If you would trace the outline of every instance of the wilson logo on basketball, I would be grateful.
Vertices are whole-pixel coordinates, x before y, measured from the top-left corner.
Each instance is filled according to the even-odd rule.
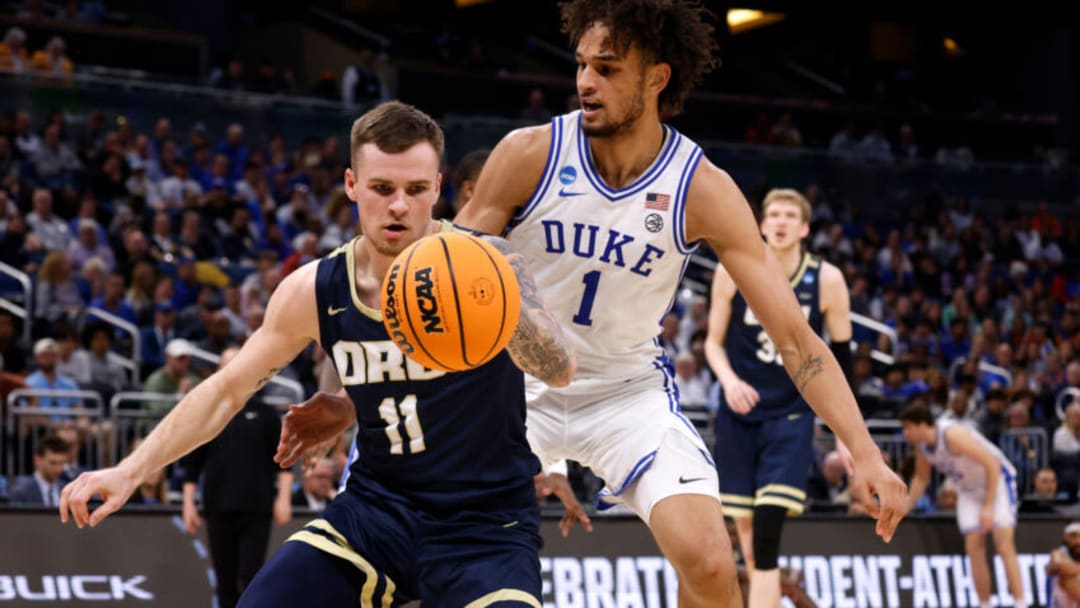
[[[496,292],[494,285],[491,281],[482,277],[474,280],[468,292],[469,296],[479,305],[489,305],[493,302]]]
[[[445,333],[443,322],[439,315],[439,309],[437,300],[434,294],[434,284],[431,278],[432,266],[417,269],[414,273],[414,279],[416,283],[416,290],[417,306],[420,311],[425,333]]]
[[[405,355],[415,353],[415,348],[408,340],[404,332],[400,331],[401,321],[398,311],[398,300],[396,296],[398,289],[397,279],[400,272],[401,264],[395,264],[391,267],[386,286],[385,306],[383,311],[384,323],[392,340]]]

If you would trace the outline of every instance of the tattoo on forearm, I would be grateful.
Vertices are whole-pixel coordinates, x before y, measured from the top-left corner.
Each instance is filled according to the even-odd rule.
[[[802,363],[793,376],[793,380],[801,392],[809,381],[824,371],[823,360],[821,356],[808,356]]]
[[[284,368],[271,368],[268,372],[266,376],[257,382],[255,387],[255,391],[261,390],[275,375]]]
[[[523,256],[515,251],[504,238],[493,237],[484,238],[503,253],[513,269],[518,280],[522,300],[520,318],[514,335],[508,344],[507,349],[515,363],[524,371],[543,381],[557,379],[567,373],[571,366],[572,353],[566,343],[561,327],[539,297],[535,284],[528,270]]]

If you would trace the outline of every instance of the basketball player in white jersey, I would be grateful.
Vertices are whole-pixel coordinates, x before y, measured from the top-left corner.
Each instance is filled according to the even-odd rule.
[[[932,464],[957,486],[957,522],[965,540],[965,549],[970,561],[973,583],[982,608],[991,606],[991,579],[986,553],[986,535],[992,533],[995,546],[1004,563],[1009,588],[1015,607],[1026,608],[1025,596],[1016,552],[1014,534],[1017,521],[1017,493],[1015,468],[998,448],[975,430],[960,422],[935,420],[927,406],[914,404],[899,412],[904,438],[915,448],[916,466],[908,494],[911,507],[922,496],[930,479]]]
[[[813,458],[814,417],[784,372],[783,362],[724,268],[718,266],[713,281],[706,355],[721,384],[724,398],[716,417],[715,457],[720,464],[720,489],[725,513],[734,519],[750,578],[749,607],[772,608],[780,604],[781,585],[778,558],[785,517],[802,513],[806,495],[808,464]],[[850,296],[841,270],[802,250],[801,241],[809,234],[810,203],[794,189],[770,189],[762,203],[761,231],[772,254],[777,258],[812,328],[827,331],[831,350],[845,372],[850,372],[851,350]]]
[[[698,4],[684,0],[575,0],[561,6],[564,29],[577,49],[577,91],[583,110],[554,118],[550,124],[511,132],[494,149],[481,174],[473,197],[454,220],[463,229],[506,236],[528,259],[552,312],[558,317],[578,353],[578,375],[568,388],[552,391],[534,382],[528,384],[530,445],[546,464],[567,457],[590,467],[607,482],[606,502],[621,501],[645,521],[679,576],[679,606],[741,606],[730,542],[724,527],[715,468],[699,435],[679,412],[673,378],[657,340],[660,321],[669,309],[684,269],[697,243],[706,242],[716,253],[773,340],[788,371],[812,407],[847,444],[858,463],[855,479],[880,497],[877,532],[888,541],[907,508],[903,483],[889,470],[868,433],[839,366],[821,339],[809,328],[778,264],[766,251],[749,207],[731,177],[703,158],[699,146],[660,121],[679,112],[688,93],[714,64],[715,40]]]

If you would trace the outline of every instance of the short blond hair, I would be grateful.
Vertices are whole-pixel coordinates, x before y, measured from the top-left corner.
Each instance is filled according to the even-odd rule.
[[[809,202],[804,195],[795,189],[784,188],[782,189],[772,189],[766,195],[762,203],[762,214],[764,215],[770,205],[779,202],[785,202],[794,204],[800,207],[802,219],[804,223],[809,223],[811,214],[811,207]]]

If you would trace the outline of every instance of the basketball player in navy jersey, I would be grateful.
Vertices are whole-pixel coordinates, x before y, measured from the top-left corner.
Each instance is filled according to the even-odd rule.
[[[781,356],[724,267],[718,266],[713,281],[706,355],[723,389],[724,402],[717,413],[715,457],[722,466],[719,471],[720,488],[725,514],[734,518],[750,577],[749,607],[774,607],[780,604],[780,573],[777,563],[784,518],[803,512],[809,463],[813,457],[814,415],[785,372]],[[803,313],[816,335],[827,329],[832,352],[845,371],[849,369],[851,329],[849,293],[841,270],[802,250],[801,243],[809,232],[810,203],[796,190],[778,189],[768,192],[762,203],[761,230],[768,248],[788,278]]]
[[[591,467],[607,484],[604,503],[622,502],[644,520],[679,575],[679,602],[682,607],[740,605],[730,542],[724,528],[715,464],[693,426],[679,413],[672,375],[657,341],[660,321],[669,310],[685,266],[698,243],[705,243],[715,251],[782,355],[784,366],[807,401],[850,448],[858,464],[855,479],[879,497],[877,532],[888,541],[906,510],[904,484],[885,464],[860,417],[856,402],[833,355],[805,320],[781,268],[762,243],[752,212],[731,177],[704,158],[698,146],[661,121],[679,113],[692,88],[714,64],[715,40],[699,3],[686,0],[575,0],[561,5],[563,25],[576,49],[578,94],[582,110],[553,118],[551,124],[512,131],[495,147],[481,174],[473,197],[454,220],[462,228],[505,237],[527,258],[541,292],[578,353],[578,374],[568,388],[557,388],[529,380],[528,440],[545,465],[567,457]]]
[[[363,236],[289,275],[272,295],[263,324],[248,340],[233,361],[189,393],[132,455],[113,468],[81,475],[61,494],[61,519],[94,526],[124,503],[148,470],[157,470],[213,437],[256,391],[314,340],[329,354],[355,408],[350,417],[359,423],[345,488],[319,518],[291,537],[258,574],[239,601],[239,606],[397,606],[419,598],[425,607],[540,606],[539,515],[532,479],[540,467],[525,438],[524,370],[555,385],[567,385],[575,370],[574,356],[549,312],[545,310],[518,254],[506,254],[521,284],[522,316],[508,348],[489,363],[467,372],[447,373],[427,369],[404,357],[385,332],[379,309],[382,278],[398,253],[417,239],[451,226],[431,220],[439,192],[443,133],[431,118],[409,105],[392,102],[377,107],[354,122],[351,139],[352,167],[345,172],[345,192],[357,203]],[[86,503],[99,494],[105,502],[90,513]]]

